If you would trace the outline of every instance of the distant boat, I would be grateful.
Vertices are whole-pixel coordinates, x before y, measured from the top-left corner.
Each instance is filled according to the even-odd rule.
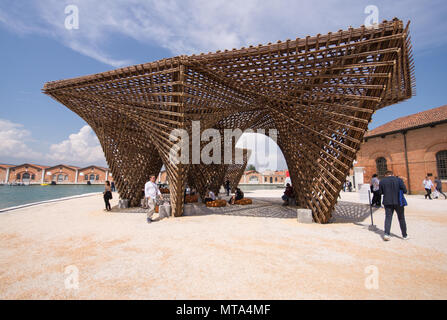
[[[51,184],[45,183],[39,185],[43,186],[49,186]]]

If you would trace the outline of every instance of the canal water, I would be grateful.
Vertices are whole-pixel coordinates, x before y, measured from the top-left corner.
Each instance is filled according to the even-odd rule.
[[[28,186],[0,186],[0,209],[12,207],[26,204],[50,200],[79,195],[104,191],[104,185],[51,185],[47,186],[33,185]],[[278,185],[247,184],[245,185],[240,185],[241,190],[245,191],[269,189],[278,189]],[[285,187],[281,186],[279,187],[283,188]],[[224,191],[222,187],[222,192]]]
[[[29,186],[0,186],[0,209],[12,207],[37,202],[56,199],[73,196],[104,191],[104,185],[51,185],[47,186],[33,185]]]

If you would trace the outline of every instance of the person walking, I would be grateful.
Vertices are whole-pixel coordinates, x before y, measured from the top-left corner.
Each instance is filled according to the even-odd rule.
[[[148,182],[145,185],[145,197],[148,208],[147,217],[147,223],[149,223],[153,222],[152,217],[155,212],[156,201],[157,197],[161,195],[161,193],[156,183],[155,184],[156,177],[155,175],[151,175]]]
[[[116,192],[116,189],[115,184],[112,180],[111,185],[111,190],[112,192]]]
[[[371,190],[373,193],[373,197],[372,201],[371,206],[380,207],[381,207],[381,196],[379,188],[380,181],[377,174],[375,174],[372,176],[371,183]]]
[[[104,210],[108,211],[112,211],[111,210],[110,200],[114,197],[112,197],[111,186],[109,181],[106,181],[105,184],[105,189],[103,195],[104,200],[106,209]]]
[[[351,192],[352,192],[352,182],[351,181],[347,181],[348,191]]]
[[[437,177],[436,176],[434,181],[435,183],[435,188],[437,192],[438,190],[438,193],[443,195],[446,201],[447,197],[442,191],[442,181]]]
[[[230,194],[231,187],[230,186],[230,181],[228,180],[227,179],[225,183],[225,187],[227,194],[228,197]]]
[[[431,195],[431,191],[434,186],[429,176],[428,177],[427,175],[423,181],[423,185],[426,191],[425,198],[426,200],[427,198],[427,197],[431,200],[432,200]]]
[[[392,218],[394,211],[396,211],[398,218],[403,239],[408,241],[407,229],[404,212],[404,205],[406,204],[401,203],[401,198],[403,198],[403,194],[407,193],[406,187],[402,179],[395,177],[391,171],[387,171],[384,178],[380,181],[379,186],[379,190],[381,195],[383,195],[383,204],[385,208],[385,225],[384,240],[389,242],[390,238],[390,233],[392,222]]]

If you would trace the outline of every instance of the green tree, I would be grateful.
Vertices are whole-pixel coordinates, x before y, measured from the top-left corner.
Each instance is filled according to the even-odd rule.
[[[256,167],[252,164],[250,164],[248,165],[246,170],[249,171],[253,171],[251,170],[256,171]]]

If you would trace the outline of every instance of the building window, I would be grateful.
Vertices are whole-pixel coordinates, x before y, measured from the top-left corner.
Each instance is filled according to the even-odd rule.
[[[376,159],[376,163],[377,175],[380,177],[384,177],[386,172],[388,171],[387,164],[387,160],[383,157],[381,157]]]
[[[99,175],[96,175],[96,179],[98,182],[99,178]]]
[[[270,183],[273,183],[273,177],[270,177]]]
[[[264,177],[264,182],[267,182],[267,177]]]
[[[64,178],[65,181],[69,180],[68,179],[68,175],[65,175]]]
[[[32,174],[31,179],[31,180],[35,180],[35,174]]]
[[[257,176],[250,176],[249,178],[249,182],[252,183],[258,183],[259,181]]]
[[[19,180],[21,180],[21,174],[20,173],[16,175],[16,179]]]
[[[84,174],[84,180],[87,181],[88,181],[89,176],[88,175],[87,173],[85,176]]]
[[[95,180],[95,176],[96,175],[92,174],[90,176],[90,181],[94,181]]]
[[[447,179],[447,150],[445,150],[438,152],[436,155],[437,168],[438,176],[439,179]]]
[[[62,182],[64,179],[64,178],[63,174],[59,174],[58,176],[58,180],[57,178],[58,182]]]
[[[279,178],[275,177],[275,182],[278,182],[278,179]]]
[[[57,179],[57,175],[53,175],[52,180],[52,181],[56,181]]]

